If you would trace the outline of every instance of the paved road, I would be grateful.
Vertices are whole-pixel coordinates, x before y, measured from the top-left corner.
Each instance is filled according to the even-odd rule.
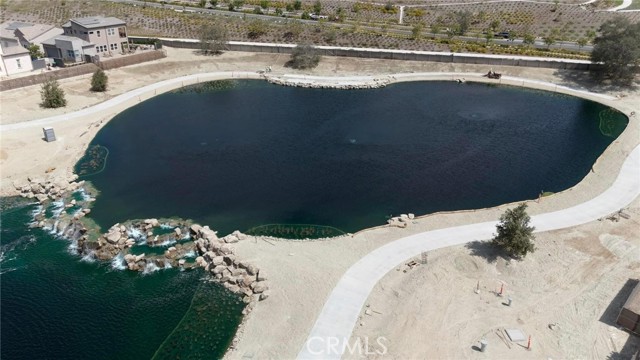
[[[426,251],[462,244],[473,241],[490,239],[495,230],[496,222],[485,222],[426,232],[403,238],[378,248],[361,259],[346,271],[328,298],[305,343],[298,355],[298,359],[340,359],[348,342],[361,310],[373,288],[380,279],[399,264]],[[532,223],[536,228],[536,232],[547,231],[571,227],[593,221],[617,211],[626,206],[640,194],[640,145],[629,154],[617,178],[610,188],[590,201],[565,209],[532,217]]]

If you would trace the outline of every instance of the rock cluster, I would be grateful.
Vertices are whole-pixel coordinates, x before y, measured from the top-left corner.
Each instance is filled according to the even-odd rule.
[[[83,185],[84,181],[76,182],[78,176],[74,174],[71,178],[67,179],[65,178],[48,176],[44,178],[29,177],[26,182],[14,181],[13,184],[16,190],[20,192],[20,196],[27,198],[36,198],[41,203],[51,199],[55,200],[63,197],[66,192],[71,191],[75,191]]]
[[[249,305],[244,309],[245,314],[250,312],[257,301],[264,300],[269,297],[269,289],[264,272],[248,262],[238,259],[234,253],[234,249],[229,244],[242,240],[247,236],[237,231],[222,238],[218,238],[208,227],[201,227],[197,225],[193,225],[190,230],[195,240],[196,249],[199,255],[196,259],[196,265],[202,267],[207,271],[226,288],[235,293],[243,295],[243,301]]]
[[[403,227],[401,228],[407,227],[410,222],[415,218],[415,215],[411,213],[407,214],[401,214],[400,216],[394,217],[391,218],[387,220],[387,223],[392,226]]]
[[[289,79],[283,78],[267,77],[267,82],[278,85],[308,88],[333,89],[343,89],[347,90],[354,89],[372,89],[385,87],[392,81],[387,78],[376,78],[366,81],[355,81],[348,83],[331,82],[327,81],[315,81],[304,79]]]

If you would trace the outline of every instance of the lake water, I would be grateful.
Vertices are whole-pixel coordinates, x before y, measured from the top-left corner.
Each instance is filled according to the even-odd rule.
[[[438,211],[482,208],[520,200],[537,198],[541,191],[558,192],[577,184],[590,170],[596,159],[624,128],[628,118],[597,103],[573,97],[518,88],[447,82],[419,82],[395,84],[381,89],[352,91],[282,87],[255,80],[219,82],[200,91],[182,91],[161,95],[122,112],[99,132],[92,143],[107,147],[109,154],[103,172],[87,177],[101,193],[91,215],[103,228],[128,219],[175,216],[193,219],[225,234],[237,229],[243,231],[267,224],[313,224],[330,226],[349,233],[384,223],[388,216],[411,212],[420,215]]]

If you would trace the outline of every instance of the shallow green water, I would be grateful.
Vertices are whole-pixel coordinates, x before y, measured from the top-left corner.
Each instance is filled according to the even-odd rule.
[[[1,234],[3,259],[0,263],[1,359],[149,359],[156,355],[156,359],[188,359],[219,358],[224,354],[241,320],[242,304],[240,298],[227,292],[220,285],[201,282],[204,273],[200,271],[181,272],[177,270],[165,270],[146,275],[112,269],[110,265],[86,262],[69,253],[68,242],[57,238],[40,229],[30,229],[25,226],[31,219],[30,213],[36,205],[11,206],[6,204],[16,200],[4,198],[1,218],[2,224]]]

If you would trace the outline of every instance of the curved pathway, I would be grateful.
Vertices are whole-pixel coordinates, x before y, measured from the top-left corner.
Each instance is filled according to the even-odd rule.
[[[487,240],[491,238],[497,222],[492,221],[448,228],[421,233],[396,240],[371,252],[349,268],[339,281],[327,300],[304,345],[298,355],[298,359],[340,359],[345,350],[361,310],[371,292],[378,281],[399,264],[423,252],[479,240]],[[566,209],[532,216],[532,225],[536,227],[536,232],[540,232],[561,229],[579,225],[593,221],[617,211],[631,203],[640,193],[640,144],[627,157],[616,179],[610,188],[591,200]]]

